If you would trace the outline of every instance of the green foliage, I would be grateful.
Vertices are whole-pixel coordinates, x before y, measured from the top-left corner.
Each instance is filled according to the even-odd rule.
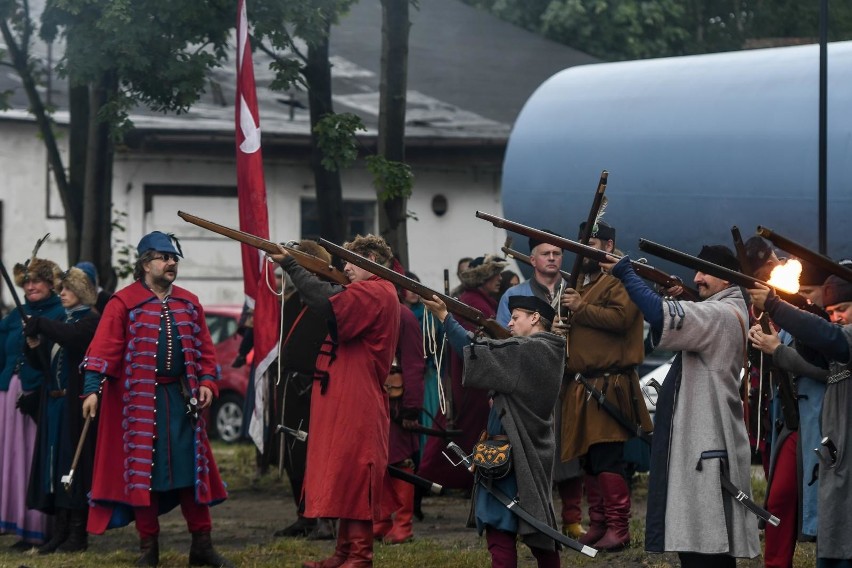
[[[414,181],[414,177],[410,166],[402,162],[391,161],[382,155],[371,155],[366,158],[367,169],[373,176],[373,183],[378,192],[378,196],[381,201],[397,198],[407,198],[411,196]]]
[[[317,135],[319,147],[323,153],[322,164],[328,171],[336,171],[350,166],[358,157],[358,143],[355,137],[356,131],[367,130],[359,116],[349,113],[332,113],[322,117],[314,128],[314,131]]]
[[[484,9],[511,23],[606,60],[619,60],[694,54],[743,49],[749,40],[769,38],[790,38],[814,42],[818,35],[819,5],[812,0],[607,0],[463,0],[468,4]],[[852,4],[845,2],[829,2],[829,39],[834,41],[852,38]]]

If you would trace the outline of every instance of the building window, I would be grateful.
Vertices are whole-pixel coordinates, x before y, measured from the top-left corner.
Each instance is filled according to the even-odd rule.
[[[343,200],[344,217],[346,221],[346,238],[349,240],[360,234],[376,233],[376,200]],[[316,239],[320,237],[319,213],[316,199],[301,199],[301,226],[303,239]]]

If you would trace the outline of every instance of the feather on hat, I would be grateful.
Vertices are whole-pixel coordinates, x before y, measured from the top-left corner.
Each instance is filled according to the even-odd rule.
[[[58,265],[52,261],[40,258],[36,256],[41,246],[49,237],[49,233],[42,238],[38,240],[29,259],[23,263],[16,263],[13,269],[13,273],[15,284],[20,287],[23,287],[25,283],[31,280],[38,280],[46,282],[55,290],[58,286],[61,275],[61,271]]]

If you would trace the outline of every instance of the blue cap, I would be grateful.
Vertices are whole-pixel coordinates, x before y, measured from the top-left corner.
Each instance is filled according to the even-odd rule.
[[[92,262],[87,261],[83,261],[76,264],[75,266],[83,271],[89,279],[94,286],[97,286],[97,270],[95,266]]]
[[[172,235],[168,235],[159,231],[153,231],[142,238],[139,243],[137,248],[137,252],[139,256],[150,250],[158,252],[169,253],[175,254],[182,257],[182,251],[179,250],[179,245],[176,238]],[[174,248],[177,243],[178,249]]]

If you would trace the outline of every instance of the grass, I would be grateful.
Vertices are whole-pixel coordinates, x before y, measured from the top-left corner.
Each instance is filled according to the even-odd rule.
[[[214,443],[214,451],[224,478],[228,480],[233,504],[250,503],[248,507],[232,508],[240,513],[237,519],[214,510],[214,538],[218,547],[235,565],[253,568],[285,568],[301,566],[302,561],[323,558],[331,553],[334,544],[300,539],[275,539],[268,536],[272,531],[271,524],[282,526],[293,505],[287,503],[288,510],[281,509],[282,495],[290,489],[274,473],[257,478],[254,469],[254,449],[248,445],[227,445]],[[432,538],[422,534],[429,530],[424,527],[414,542],[399,546],[375,546],[375,565],[379,567],[464,568],[485,568],[491,565],[484,541],[460,524],[450,537]],[[5,548],[13,542],[12,536],[0,537],[0,568],[92,567],[107,568],[132,566],[137,556],[135,531],[132,526],[112,531],[102,537],[92,537],[92,549],[84,553],[42,556],[7,552]],[[618,568],[665,568],[679,566],[675,554],[651,555],[644,552],[644,518],[636,516],[631,521],[632,546],[621,553],[588,558],[568,551],[562,553],[562,565],[567,566],[610,566]],[[172,538],[161,556],[161,566],[187,566],[186,546],[188,542],[179,512],[173,512],[163,518],[163,535]],[[814,543],[799,543],[794,561],[795,568],[813,567],[816,563]],[[755,501],[762,504],[766,486],[762,471],[754,469],[752,486]],[[634,487],[633,500],[639,502],[647,498],[647,477],[639,475]],[[536,565],[525,546],[519,546],[520,566]],[[740,567],[763,567],[762,559],[738,561]]]

